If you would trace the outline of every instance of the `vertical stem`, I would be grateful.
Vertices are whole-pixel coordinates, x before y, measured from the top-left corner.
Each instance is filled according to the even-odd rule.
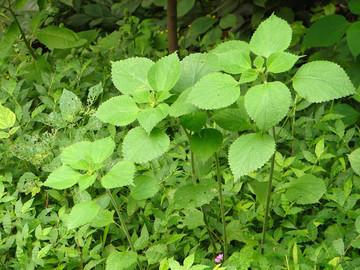
[[[292,151],[292,155],[294,155],[295,149],[295,135],[294,137],[295,133],[295,119],[296,113],[297,99],[298,97],[296,93],[295,97],[293,110],[292,121],[292,125],[291,129],[292,127],[291,133],[292,131],[292,146],[291,144]]]
[[[218,189],[220,205],[220,209],[221,217],[223,228],[223,247],[224,261],[227,257],[227,241],[226,224],[225,217],[224,204],[224,200],[222,190],[222,184],[220,168],[219,159],[217,152],[216,154],[215,152],[216,173],[216,176],[218,184]]]
[[[267,226],[269,217],[270,203],[271,199],[272,187],[273,174],[275,161],[275,152],[272,156],[271,160],[271,164],[269,178],[267,192],[266,203],[265,210],[265,214],[263,224],[262,233],[262,237],[260,245],[260,250],[261,254],[263,254],[266,235]],[[272,131],[274,139],[275,141],[275,129],[273,126]]]
[[[118,216],[120,223],[120,225],[126,237],[132,251],[136,253],[137,253],[132,242],[129,232],[123,219],[121,215],[121,213],[117,203],[113,195],[110,190],[107,190],[108,195],[110,198],[114,208]],[[142,269],[141,265],[138,259],[137,258],[137,263],[139,267],[139,269]]]
[[[168,0],[167,3],[167,20],[168,40],[168,47],[169,53],[175,52],[178,48],[177,27],[177,1],[175,0]]]

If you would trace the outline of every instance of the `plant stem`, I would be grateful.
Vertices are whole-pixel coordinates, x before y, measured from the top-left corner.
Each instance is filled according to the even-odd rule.
[[[132,251],[136,253],[137,253],[132,242],[129,232],[123,219],[119,208],[117,203],[113,195],[110,190],[107,190],[108,195],[110,198],[113,206],[118,216],[120,223],[121,228],[123,231],[126,237]],[[137,262],[139,269],[143,270],[139,260],[137,258]]]
[[[272,191],[272,185],[274,168],[275,160],[275,152],[272,156],[271,160],[271,164],[269,178],[268,184],[266,201],[265,210],[265,214],[263,224],[262,233],[262,237],[260,245],[260,250],[261,254],[263,254],[266,235],[267,226],[269,217],[270,204]],[[273,126],[272,131],[274,139],[275,141],[275,129]]]
[[[216,154],[215,152],[216,175],[216,176],[218,184],[218,191],[219,195],[220,209],[221,217],[223,228],[223,250],[224,260],[226,259],[227,255],[227,241],[226,224],[225,217],[224,204],[224,200],[222,190],[222,184],[220,168],[219,159],[217,152]]]

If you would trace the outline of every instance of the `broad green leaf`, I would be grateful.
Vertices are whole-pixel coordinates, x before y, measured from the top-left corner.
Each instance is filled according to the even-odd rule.
[[[144,249],[148,246],[149,242],[149,238],[150,238],[148,230],[146,226],[146,224],[144,224],[141,231],[140,237],[134,242],[134,246],[135,250],[140,250]]]
[[[267,61],[267,71],[273,73],[281,73],[290,70],[298,60],[299,56],[286,52],[278,52],[271,54]]]
[[[101,207],[94,201],[84,201],[74,205],[70,212],[70,214],[66,217],[65,221],[68,229],[74,229],[81,226],[89,223],[93,221],[97,216],[101,209]]]
[[[44,185],[55,189],[65,189],[70,187],[76,184],[82,176],[79,172],[75,171],[71,168],[65,165],[63,165],[52,172],[44,183]]]
[[[8,108],[3,106],[0,103],[0,129],[6,129],[10,128],[15,124],[16,118],[15,114],[9,109]]]
[[[96,181],[97,175],[98,174],[93,174],[95,175],[83,175],[79,178],[78,182],[79,186],[79,190],[81,191],[85,190],[89,187]]]
[[[137,254],[134,252],[130,251],[120,252],[116,251],[112,251],[108,257],[106,261],[106,270],[132,270],[136,268],[137,258]]]
[[[348,6],[351,12],[355,14],[360,15],[360,0],[349,0],[348,2]]]
[[[257,85],[256,85],[249,89],[245,96],[245,106],[246,110],[249,115],[255,122],[258,127],[263,130],[267,130],[280,122],[286,115],[288,111],[291,104],[291,95],[289,90],[286,85],[280,82],[276,81]]]
[[[169,109],[169,115],[173,117],[178,117],[194,112],[198,110],[195,106],[191,104],[188,98],[189,94],[190,94],[191,88],[189,88],[181,93],[178,97],[174,103],[172,103]]]
[[[61,113],[63,119],[69,122],[70,122],[74,121],[75,117],[82,109],[82,104],[79,98],[72,92],[65,89],[64,89],[59,101],[59,105]]]
[[[298,204],[308,204],[317,203],[326,192],[326,187],[324,181],[321,179],[309,174],[305,174],[297,179],[292,181],[285,194],[287,198],[291,201],[295,202]]]
[[[257,55],[267,57],[276,52],[285,51],[289,46],[291,42],[292,36],[292,31],[290,25],[284,20],[274,15],[272,15],[260,24],[254,33],[250,41],[250,47],[251,51]]]
[[[96,217],[90,222],[90,226],[98,228],[104,227],[114,222],[113,218],[114,212],[109,210],[101,209],[98,213]]]
[[[168,92],[174,87],[178,80],[180,76],[180,62],[176,52],[164,57],[159,60],[149,69],[148,74],[148,79],[149,83],[154,90],[158,92]]]
[[[178,0],[177,3],[177,17],[181,17],[187,14],[193,7],[195,3],[195,0]]]
[[[222,144],[223,138],[221,132],[215,129],[211,128],[205,128],[196,133],[195,133],[191,136],[190,143],[190,147],[194,154],[199,158],[204,161],[205,161],[211,157],[212,155],[218,151]]]
[[[241,74],[239,82],[241,84],[247,83],[255,81],[258,77],[259,73],[256,69],[248,69]]]
[[[233,74],[238,74],[243,72],[251,68],[250,50],[249,46],[246,42],[237,40],[233,40],[231,41],[227,41],[219,45],[214,49],[209,52],[208,57],[209,64],[213,66],[218,70],[221,70],[228,73]]]
[[[139,113],[137,116],[139,123],[146,131],[146,132],[150,134],[150,133],[157,124],[161,121],[167,117],[169,111],[169,107],[166,103],[162,103],[157,106],[158,107],[152,108],[148,108],[141,111]]]
[[[241,131],[246,130],[251,128],[247,114],[242,110],[238,108],[224,108],[226,109],[219,110],[215,112],[212,118],[215,122],[218,125],[222,128],[226,130],[233,131]]]
[[[354,57],[357,57],[360,53],[360,21],[359,21],[352,24],[351,25],[348,29],[346,35],[347,43],[350,50],[350,51]]]
[[[131,123],[136,120],[139,111],[140,111],[135,102],[130,96],[126,95],[121,95],[123,96],[119,96],[111,98],[100,105],[96,113],[96,117],[100,119],[103,123],[109,123],[118,126],[125,126]]]
[[[235,27],[238,21],[238,17],[236,15],[232,14],[226,14],[225,16],[221,18],[219,25],[222,29],[226,29],[230,28]],[[242,19],[241,17],[240,20]]]
[[[69,29],[64,27],[60,27],[53,25],[51,25],[41,29],[37,32],[37,37],[40,42],[44,44],[51,49],[66,49],[81,46],[87,42],[86,39],[80,39],[76,33]]]
[[[232,76],[218,72],[216,72],[207,75],[200,79],[195,85],[192,89],[187,99],[194,105],[201,109],[210,110],[223,108],[228,106],[232,104],[239,98],[240,94],[240,88],[238,83]]]
[[[153,66],[154,62],[149,59],[140,57],[134,57],[123,60],[112,62],[112,68],[111,72],[112,80],[116,88],[122,93],[128,95],[132,95],[133,97],[142,96],[144,92],[149,92],[150,86],[147,80],[147,74],[150,68]]]
[[[133,163],[129,161],[123,160],[125,161],[120,161],[116,163],[106,175],[102,177],[101,182],[102,186],[107,189],[117,188],[120,187],[132,185],[133,183],[135,171],[135,167]]]
[[[158,179],[157,178],[146,175],[141,175],[137,177],[136,177],[134,181],[134,186],[130,188],[131,192],[131,196],[136,200],[144,200],[152,197],[159,191],[160,187],[160,183]]]
[[[344,97],[355,93],[355,88],[344,70],[337,64],[327,61],[314,61],[306,64],[299,68],[293,79],[293,87],[297,93],[311,103],[316,102],[324,102]]]
[[[339,15],[330,15],[321,18],[317,21],[307,30],[305,34],[303,43],[306,48],[317,47],[327,47],[333,45],[340,40],[345,33],[347,28],[349,24],[343,16]],[[331,29],[331,31],[328,30]]]
[[[349,155],[348,156],[349,160],[352,168],[356,174],[360,175],[360,148],[359,148],[355,150]]]
[[[207,119],[207,113],[203,111],[197,111],[192,113],[191,113],[180,117],[180,122],[183,127],[189,130],[197,132],[198,131],[204,126],[205,126]]]
[[[270,136],[266,134],[253,133],[240,136],[238,139],[233,142],[229,149],[229,162],[231,170],[236,180],[240,177],[256,170],[263,166],[270,158],[274,154],[275,150],[275,143],[274,139]]]
[[[185,216],[183,219],[183,224],[188,227],[188,229],[192,230],[198,227],[205,225],[204,221],[204,217],[203,212],[195,208],[188,208],[181,211],[183,212]]]
[[[160,130],[153,130],[149,136],[144,129],[140,127],[136,127],[129,131],[125,137],[123,143],[123,149],[124,159],[132,161],[136,163],[144,163],[150,161],[159,157],[165,153],[168,149],[170,144],[169,138],[166,133]]]
[[[7,57],[8,57],[10,52],[13,47],[12,46],[17,39],[18,39],[20,32],[18,27],[15,21],[13,21],[10,26],[7,27],[6,31],[2,36],[0,42],[0,60],[2,60]]]

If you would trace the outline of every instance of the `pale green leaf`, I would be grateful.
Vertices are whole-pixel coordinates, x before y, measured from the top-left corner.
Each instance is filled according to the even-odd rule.
[[[273,73],[281,73],[290,70],[298,60],[299,56],[286,52],[278,52],[271,54],[267,61],[267,71]]]
[[[285,51],[289,46],[291,42],[292,38],[292,31],[290,25],[284,20],[280,18],[275,15],[271,15],[271,16],[261,23],[256,30],[251,38],[250,43],[250,47],[251,51],[257,55],[267,57],[276,52]]]
[[[104,227],[114,222],[113,217],[114,213],[115,212],[103,209],[102,210],[101,208],[97,215],[90,223],[91,226],[94,227],[99,228]]]
[[[357,57],[360,53],[360,21],[358,21],[351,24],[351,25],[348,29],[346,35],[347,43],[350,50],[350,51],[354,57]]]
[[[96,180],[97,176],[96,174],[92,175],[83,175],[79,178],[78,182],[79,186],[79,190],[82,191],[86,189],[92,185]]]
[[[170,143],[169,137],[167,136],[165,132],[158,130],[153,130],[149,136],[144,129],[140,127],[136,127],[129,131],[125,137],[123,143],[123,153],[126,160],[132,161],[136,163],[144,163],[150,161],[159,157],[165,153],[168,150]]]
[[[59,27],[54,25],[50,25],[37,31],[37,37],[40,42],[44,44],[51,49],[66,49],[81,46],[87,42],[86,39],[80,39],[76,33],[69,29],[64,27]]]
[[[172,103],[169,109],[169,115],[173,117],[177,117],[188,114],[194,112],[198,110],[194,105],[192,105],[188,98],[189,94],[190,94],[191,88],[189,88],[181,93],[178,97],[174,103]]]
[[[222,144],[223,138],[222,134],[218,130],[211,128],[205,128],[196,133],[193,134],[190,139],[190,147],[193,152],[196,156],[197,157],[203,161],[205,161],[208,159],[218,151]]]
[[[159,59],[149,70],[148,75],[148,79],[149,83],[154,90],[158,92],[166,92],[170,90],[174,87],[178,80],[180,76],[180,62],[176,52]]]
[[[254,171],[263,166],[270,158],[274,154],[275,150],[275,143],[274,138],[266,134],[252,133],[254,134],[249,134],[243,135],[233,142],[229,149],[229,161],[230,167],[235,179]]]
[[[356,174],[360,175],[360,148],[359,148],[355,150],[348,156],[348,157],[352,168]]]
[[[207,75],[201,78],[195,85],[192,89],[187,99],[194,105],[201,109],[211,110],[223,108],[228,106],[234,103],[239,98],[240,94],[240,89],[239,84],[232,76],[218,72],[216,72]]]
[[[82,104],[79,98],[72,92],[65,89],[64,89],[59,101],[59,105],[61,113],[63,119],[69,122],[72,122],[75,118],[75,117],[82,109]]]
[[[291,95],[289,90],[286,85],[280,82],[276,81],[257,85],[256,85],[249,89],[245,96],[245,106],[246,110],[249,115],[255,122],[258,127],[263,130],[267,130],[280,122],[286,115],[288,111],[291,104]]]
[[[158,107],[152,108],[148,108],[143,110],[138,114],[137,118],[139,122],[139,123],[146,131],[146,132],[150,134],[150,133],[157,124],[161,121],[167,117],[169,111],[169,107],[166,103],[162,103],[157,106]]]
[[[8,108],[3,106],[0,103],[0,129],[6,129],[10,128],[15,124],[16,118],[15,114],[9,109]]]
[[[125,126],[135,121],[138,115],[139,109],[134,100],[130,96],[126,95],[121,96],[113,97],[101,104],[96,113],[96,117],[100,119],[103,123],[109,123],[118,126]]]
[[[327,61],[314,61],[306,64],[299,68],[293,79],[293,87],[297,93],[311,103],[316,102],[324,102],[344,97],[355,93],[355,88],[344,70],[337,64]]]
[[[70,212],[70,214],[66,217],[65,221],[68,229],[73,229],[91,222],[95,219],[99,212],[100,212],[101,208],[95,201],[85,201],[74,205]]]
[[[75,171],[69,167],[63,165],[52,172],[44,183],[44,185],[55,189],[65,189],[70,187],[74,185],[78,182],[82,175],[76,171]]]
[[[116,251],[112,251],[108,257],[106,261],[106,270],[131,270],[135,269],[137,261],[137,254],[134,252],[130,251],[120,252]]]
[[[297,179],[292,181],[285,194],[288,199],[297,203],[298,204],[311,204],[316,203],[319,201],[326,191],[326,187],[324,181],[321,179],[309,174],[305,174]]]
[[[241,74],[239,82],[241,84],[247,83],[255,81],[258,77],[259,74],[257,70],[255,69],[248,69]]]
[[[174,200],[173,204],[175,209],[185,209],[199,207],[210,202],[216,196],[217,192],[215,187],[215,183],[208,183],[206,184],[188,184],[180,187],[176,189],[174,196]]]
[[[134,186],[130,188],[131,192],[131,196],[136,200],[144,200],[152,197],[159,191],[160,187],[160,183],[158,179],[157,178],[146,175],[141,175],[137,177],[136,177],[134,182]]]
[[[129,161],[123,160],[125,161],[120,161],[116,163],[106,175],[102,177],[101,182],[102,186],[107,189],[117,188],[120,187],[132,185],[133,183],[135,171],[135,167],[133,163]]]

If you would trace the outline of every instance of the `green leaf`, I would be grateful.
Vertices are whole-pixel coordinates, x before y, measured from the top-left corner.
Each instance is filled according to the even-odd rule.
[[[76,184],[82,176],[81,174],[67,166],[63,165],[52,172],[44,183],[44,185],[55,189],[65,189],[70,187]]]
[[[236,108],[224,108],[226,109],[219,110],[215,112],[212,118],[215,122],[218,125],[222,128],[226,130],[233,131],[243,131],[251,128],[247,114],[243,110]]]
[[[266,134],[252,133],[254,134],[249,134],[243,135],[233,142],[229,149],[229,162],[231,170],[234,175],[235,179],[254,171],[263,166],[270,158],[274,154],[275,150],[275,143],[274,139],[270,136]]]
[[[357,57],[360,53],[360,21],[354,23],[352,23],[350,27],[348,29],[346,35],[347,43],[350,50],[350,51],[354,57]]]
[[[291,42],[292,36],[292,31],[290,25],[284,20],[280,18],[275,15],[271,15],[271,16],[261,23],[260,24],[254,33],[250,41],[250,47],[251,51],[257,55],[267,57],[276,52],[280,52],[286,50],[289,46]]]
[[[147,175],[141,175],[137,177],[136,177],[134,182],[134,186],[130,188],[131,192],[131,196],[136,200],[144,200],[152,197],[158,192],[160,188],[160,184],[158,179]]]
[[[15,114],[9,109],[5,107],[0,104],[0,129],[6,129],[10,128],[15,124],[16,118]]]
[[[326,192],[326,187],[324,181],[321,179],[309,174],[305,174],[297,179],[292,181],[285,194],[288,199],[297,203],[298,204],[310,204],[317,203]]]
[[[176,52],[159,59],[150,69],[148,73],[148,79],[149,83],[154,90],[158,92],[166,92],[170,90],[174,87],[178,80],[180,76],[180,62]]]
[[[112,211],[106,210],[101,208],[97,215],[90,223],[91,226],[97,228],[105,227],[106,226],[114,222],[113,218],[114,212]]]
[[[250,50],[249,46],[246,42],[237,40],[233,40],[231,41],[227,41],[219,45],[214,49],[209,52],[208,57],[209,64],[213,66],[218,70],[221,70],[228,73],[233,74],[238,74],[243,72],[251,68]]]
[[[144,92],[149,92],[150,86],[147,80],[147,74],[149,70],[155,63],[149,59],[140,57],[134,57],[123,60],[112,62],[112,68],[111,72],[112,80],[115,86],[121,93],[135,97],[142,96]]]
[[[125,137],[123,143],[123,149],[124,159],[132,161],[136,163],[144,163],[150,161],[159,157],[165,153],[168,150],[170,143],[169,137],[167,136],[165,132],[158,130],[153,130],[149,136],[144,129],[140,127],[136,127],[129,131]]]
[[[96,181],[97,175],[97,174],[93,175],[83,175],[79,178],[78,182],[79,186],[79,190],[81,191],[85,190],[89,187]]]
[[[359,148],[355,150],[349,155],[348,156],[349,160],[352,168],[356,174],[360,175],[360,148]]]
[[[137,261],[137,255],[135,252],[129,251],[124,252],[112,251],[108,257],[106,261],[106,270],[130,270],[135,269]]]
[[[148,108],[143,110],[138,114],[137,118],[140,124],[146,131],[149,134],[158,123],[167,117],[169,111],[169,107],[166,103],[162,103],[157,106],[158,107],[152,108]]]
[[[284,52],[277,52],[272,54],[271,54],[267,61],[267,71],[273,73],[281,73],[290,70],[298,60],[299,56],[290,53]]]
[[[205,161],[208,159],[215,153],[219,150],[222,144],[223,138],[222,134],[218,130],[211,128],[207,128],[200,130],[200,132],[195,133],[191,136],[190,143],[190,147],[194,154],[203,161]]]
[[[249,69],[245,71],[241,74],[241,76],[239,82],[241,84],[247,83],[255,81],[258,77],[259,74],[257,70],[255,69]]]
[[[360,15],[360,0],[349,0],[348,2],[348,6],[351,12],[355,14]]]
[[[201,109],[211,110],[223,108],[228,106],[232,104],[239,98],[240,94],[240,89],[238,83],[232,76],[218,72],[212,73],[205,76],[198,81],[192,89],[187,99],[194,105]]]
[[[20,33],[19,29],[15,21],[14,21],[6,28],[6,32],[2,35],[0,42],[0,61],[4,59],[9,56],[9,52],[10,53],[14,43],[18,38]]]
[[[78,227],[89,223],[93,221],[101,210],[101,207],[94,201],[85,201],[74,205],[69,215],[67,216],[66,217],[65,221],[68,229],[74,229]]]
[[[41,29],[37,32],[37,37],[40,42],[44,44],[51,49],[66,49],[81,46],[87,42],[86,39],[80,39],[76,33],[69,29],[64,27],[60,27],[51,25],[45,28]]]
[[[183,127],[189,130],[197,132],[198,131],[204,126],[205,126],[207,119],[207,113],[203,111],[197,111],[192,113],[191,113],[180,117],[180,122]]]
[[[359,233],[360,235],[360,216],[358,216],[355,221],[355,228],[358,234]]]
[[[195,3],[195,0],[178,0],[177,3],[177,17],[181,17],[187,14],[193,7]]]
[[[79,98],[72,92],[65,89],[64,89],[59,101],[59,105],[61,113],[63,119],[69,122],[72,122],[75,118],[76,114],[78,114],[82,109],[82,104]]]
[[[306,64],[299,68],[293,79],[293,87],[297,93],[311,103],[316,102],[324,102],[344,97],[355,93],[355,88],[344,70],[337,64],[327,61],[314,61]]]
[[[126,95],[121,95],[123,96],[119,96],[111,98],[100,105],[96,113],[96,117],[100,119],[103,122],[112,124],[116,126],[125,126],[135,121],[138,115],[139,109],[134,100],[130,96]]]
[[[303,43],[306,48],[317,47],[327,47],[333,45],[340,40],[345,33],[349,24],[343,16],[339,15],[330,15],[321,18],[317,21],[307,30],[305,34]],[[331,31],[328,30],[331,29]]]
[[[186,209],[199,207],[205,204],[210,203],[212,199],[216,196],[216,192],[215,183],[210,183],[206,184],[188,184],[180,187],[176,189],[174,196],[174,200],[173,204],[175,209]]]
[[[102,177],[101,182],[102,186],[107,189],[109,189],[132,185],[135,172],[135,167],[133,163],[129,161],[123,160],[125,161],[120,161],[116,163],[106,175]]]
[[[291,95],[289,90],[286,85],[280,82],[276,81],[253,86],[249,89],[245,96],[245,108],[249,115],[255,122],[258,127],[263,130],[267,130],[280,122],[286,115],[289,109],[291,102]]]
[[[188,98],[189,95],[191,91],[191,88],[189,88],[181,93],[173,104],[172,103],[169,109],[169,115],[173,117],[178,117],[194,112],[198,110],[195,106],[191,104]]]

